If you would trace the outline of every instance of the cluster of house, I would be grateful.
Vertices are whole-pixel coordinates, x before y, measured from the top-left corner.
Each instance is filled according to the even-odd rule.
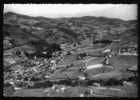
[[[137,45],[132,45],[134,46],[129,46],[121,47],[119,50],[119,55],[132,55],[137,56],[138,55],[137,50]]]
[[[28,77],[27,73],[30,74],[31,74],[43,72],[47,70],[54,70],[56,67],[56,63],[58,63],[58,61],[63,59],[63,55],[64,55],[63,53],[62,55],[57,57],[53,57],[49,59],[45,58],[39,58],[35,56],[33,57],[34,58],[27,61],[23,64],[19,63],[17,65],[17,60],[19,60],[19,58],[17,57],[14,58],[14,57],[13,52],[7,52],[6,54],[5,52],[4,58],[4,62],[8,62],[10,64],[8,65],[15,64],[15,66],[19,66],[18,65],[23,68],[25,68],[17,71],[17,69],[21,69],[19,67],[15,70],[13,75],[14,75],[15,78],[18,76],[22,76],[22,77],[20,77],[20,82],[21,81],[23,81],[27,82],[24,80],[25,78],[24,76],[25,76],[26,76],[26,80],[27,79],[29,79],[29,80],[28,80],[30,84],[30,80],[31,79],[30,75]],[[22,55],[23,52],[18,52],[18,50],[14,52],[15,53],[17,54],[15,55]],[[17,80],[16,78],[16,81],[19,80],[19,77]],[[58,52],[54,53],[57,54],[58,54]],[[22,75],[24,74],[22,73],[26,74],[24,75]]]
[[[35,63],[34,64],[36,65],[32,67],[30,66],[31,67],[27,66],[29,67],[25,66],[25,64],[20,64],[20,68],[19,66],[16,70],[11,71],[14,72],[10,75],[13,76],[12,80],[13,78],[12,85],[14,85],[15,88],[17,86],[14,84],[18,83],[22,83],[20,82],[25,83],[27,83],[26,86],[30,85],[34,85],[30,83],[33,83],[31,80],[34,75],[38,73],[42,72],[46,70],[45,67],[49,67],[46,65],[47,66],[42,66],[47,62],[45,60],[41,62],[42,61],[36,61],[38,60],[34,61],[30,61],[31,64]],[[5,81],[7,81],[6,79]]]

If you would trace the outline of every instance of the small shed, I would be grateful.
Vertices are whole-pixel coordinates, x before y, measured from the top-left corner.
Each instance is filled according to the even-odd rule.
[[[138,69],[138,66],[136,65],[133,66],[127,69],[129,71],[134,73],[136,78],[137,75]]]
[[[119,49],[119,55],[137,55],[137,48],[133,47],[123,47]]]

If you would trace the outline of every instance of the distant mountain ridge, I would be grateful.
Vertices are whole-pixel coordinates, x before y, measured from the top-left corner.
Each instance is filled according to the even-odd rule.
[[[101,17],[87,16],[81,17],[61,18],[56,18],[34,17],[18,14],[11,12],[6,12],[8,13],[4,13],[4,38],[7,37],[12,38],[10,39],[14,40],[16,45],[21,44],[25,44],[23,43],[27,42],[39,40],[43,41],[49,44],[50,43],[55,43],[59,44],[64,43],[83,43],[81,42],[87,40],[89,41],[100,40],[104,39],[109,40],[120,39],[126,35],[128,36],[126,40],[130,38],[132,42],[134,37],[134,39],[137,39],[137,31],[133,31],[136,30],[137,30],[137,23],[135,20],[127,21],[122,20],[114,18],[110,19],[111,18]],[[130,36],[126,34],[130,34],[131,38]],[[125,39],[123,38],[124,40],[122,41],[125,41]],[[135,34],[136,35],[132,35],[132,34]],[[132,31],[130,32],[127,31]]]

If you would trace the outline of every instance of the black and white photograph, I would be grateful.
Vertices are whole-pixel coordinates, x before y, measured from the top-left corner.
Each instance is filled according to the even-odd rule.
[[[6,97],[82,97],[94,97],[98,98],[103,97],[123,97],[134,98],[138,97],[138,40],[138,16],[137,12],[138,6],[137,4],[93,4],[95,3],[87,4],[51,4],[4,4],[3,15],[3,96]]]

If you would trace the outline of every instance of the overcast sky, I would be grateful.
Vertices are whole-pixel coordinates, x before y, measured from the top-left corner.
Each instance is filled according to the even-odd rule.
[[[15,12],[21,14],[32,16],[41,16],[54,18],[67,17],[73,17],[90,16],[103,16],[113,18],[118,18],[126,20],[132,20],[137,19],[137,5],[135,4],[4,4],[4,12],[8,12],[9,11]]]

